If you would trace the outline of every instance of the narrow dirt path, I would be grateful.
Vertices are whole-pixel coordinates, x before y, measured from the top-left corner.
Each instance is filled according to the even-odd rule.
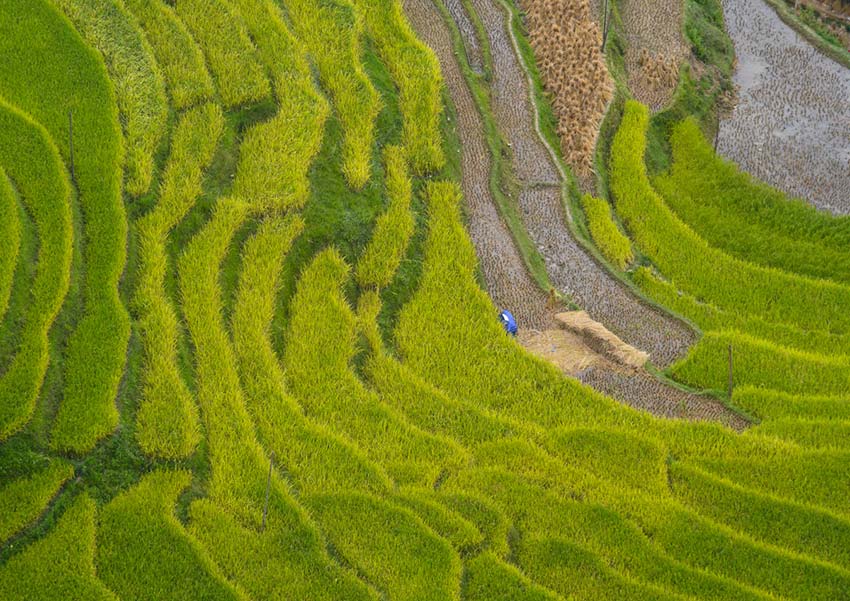
[[[740,165],[742,169],[793,196],[805,199],[818,208],[838,214],[850,214],[850,71],[818,51],[779,18],[775,11],[762,0],[722,0],[728,31],[733,40],[738,61],[734,81],[738,89],[738,103],[728,118],[721,123],[718,152]]]
[[[612,276],[574,238],[568,226],[561,196],[562,175],[537,131],[537,116],[532,101],[527,73],[519,57],[509,29],[509,12],[496,0],[472,0],[472,5],[485,27],[493,60],[492,109],[505,137],[511,143],[513,171],[520,183],[519,206],[524,224],[542,255],[552,282],[584,308],[596,320],[601,322],[630,344],[649,353],[655,365],[666,366],[682,356],[697,339],[689,327],[639,299],[621,282]],[[629,405],[665,417],[719,421],[737,429],[745,427],[747,423],[716,400],[688,393],[666,384],[644,370],[632,371],[615,368],[606,361],[583,356],[577,361],[564,363],[564,371]],[[430,0],[406,0],[405,5],[414,28],[437,53],[461,123],[461,138],[464,145],[464,188],[468,198],[479,198],[489,172],[489,164],[484,157],[482,122],[453,53],[448,29],[433,20],[438,14]],[[493,260],[505,253],[517,256],[510,234],[498,218],[491,200],[486,207],[470,207],[470,228],[489,286],[494,269]],[[542,350],[539,354],[544,357],[564,336],[551,329],[537,334],[526,333]],[[493,254],[491,245],[481,243],[494,238],[500,239],[499,255]],[[524,291],[523,295],[506,296],[512,300],[528,297]],[[505,242],[512,247],[510,252],[503,248]]]
[[[547,296],[531,278],[509,230],[497,211],[496,204],[489,187],[491,168],[491,158],[484,134],[484,125],[456,58],[449,28],[432,0],[405,0],[403,4],[409,20],[421,39],[434,50],[440,62],[444,80],[457,111],[459,135],[462,147],[461,166],[463,175],[462,186],[469,223],[468,229],[480,262],[488,292],[497,306],[511,310],[524,327],[544,329],[552,325],[551,313],[547,308]]]

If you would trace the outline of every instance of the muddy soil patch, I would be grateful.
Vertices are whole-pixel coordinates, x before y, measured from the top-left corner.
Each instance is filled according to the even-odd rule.
[[[552,313],[547,307],[548,298],[531,277],[508,229],[498,212],[489,185],[492,163],[484,132],[484,125],[456,58],[449,27],[431,0],[404,0],[404,9],[419,37],[434,50],[440,63],[445,83],[456,109],[461,150],[462,187],[465,199],[465,207],[469,222],[468,229],[479,259],[488,292],[497,306],[511,310],[523,327],[545,329],[552,324]]]
[[[657,111],[670,101],[677,85],[680,64],[689,54],[683,37],[684,9],[684,0],[622,0],[621,5],[621,14],[627,42],[626,65],[629,87],[636,98]]]
[[[738,88],[738,103],[721,125],[718,152],[739,164],[743,170],[793,196],[805,199],[818,208],[838,214],[850,214],[850,71],[819,52],[780,19],[773,9],[762,0],[723,0],[723,6],[728,30],[733,40],[738,60],[734,81]]]

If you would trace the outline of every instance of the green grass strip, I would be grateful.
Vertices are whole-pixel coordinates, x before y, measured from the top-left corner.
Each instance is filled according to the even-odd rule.
[[[706,389],[724,390],[728,383],[728,349],[731,344],[733,350],[733,375],[735,384],[765,387],[797,394],[839,394],[850,390],[850,356],[828,356],[794,350],[736,332],[708,332],[689,352],[685,358],[671,367],[672,374],[677,380]]]
[[[353,0],[355,5],[381,58],[389,70],[399,90],[399,102],[403,118],[402,142],[410,165],[417,175],[439,170],[445,165],[445,158],[441,144],[440,122],[443,108],[441,94],[443,83],[438,60],[432,50],[417,38],[406,18],[400,0]]]
[[[233,345],[247,405],[256,425],[259,437],[267,448],[274,451],[278,462],[301,492],[355,491],[385,493],[392,488],[387,475],[347,440],[334,433],[327,427],[306,418],[300,406],[285,389],[283,371],[271,343],[270,334],[283,260],[294,239],[304,226],[299,218],[270,218],[263,222],[256,233],[245,245],[242,256],[242,267],[232,319]]]
[[[142,33],[138,22],[124,7],[122,0],[55,0],[87,41],[103,54],[115,90],[125,136],[126,159],[125,190],[131,196],[136,197],[146,192],[150,186],[157,147],[166,130],[168,107],[163,76],[147,40]]]
[[[143,395],[137,417],[137,438],[143,451],[152,456],[175,459],[190,455],[200,440],[200,429],[198,413],[190,392],[181,377],[176,356],[179,328],[177,316],[167,297],[164,286],[168,264],[166,249],[169,231],[180,223],[200,195],[203,173],[210,163],[223,130],[224,120],[220,108],[207,104],[184,113],[171,142],[171,152],[160,187],[160,197],[157,206],[137,222],[139,246],[139,279],[133,302],[136,308],[145,360],[143,376]]]
[[[585,194],[581,200],[584,211],[588,221],[589,230],[594,242],[606,259],[623,271],[634,259],[630,240],[622,233],[613,220],[611,213],[610,205],[604,200]]]
[[[233,107],[263,100],[270,96],[271,88],[256,50],[238,14],[228,3],[215,0],[181,0],[175,4],[177,14],[192,33],[205,55],[210,68],[216,80],[220,97],[226,107]]]
[[[83,247],[85,270],[83,281],[85,313],[70,338],[66,354],[64,396],[54,426],[52,445],[58,449],[85,452],[117,426],[118,416],[114,403],[123,369],[130,330],[129,317],[119,298],[117,286],[125,264],[126,254],[127,222],[121,195],[123,148],[116,104],[105,66],[100,55],[87,46],[65,17],[44,0],[11,0],[0,5],[0,25],[5,33],[0,38],[0,52],[9,57],[0,67],[0,94],[44,125],[65,157],[69,157],[69,110],[74,111],[74,155],[76,181],[82,210],[85,240]],[[32,30],[39,31],[38,43],[33,43]]]
[[[705,516],[727,525],[756,539],[846,568],[850,565],[850,521],[825,511],[808,506],[778,499],[737,485],[687,464],[676,462],[670,465],[670,485],[676,497]]]
[[[850,331],[850,314],[846,309],[850,304],[850,288],[821,280],[814,280],[759,266],[736,259],[710,246],[692,230],[678,219],[650,185],[644,162],[648,113],[646,107],[632,101],[627,103],[621,126],[612,144],[611,161],[612,187],[616,201],[616,209],[638,246],[678,288],[726,310],[757,315],[771,321],[781,321],[801,328],[842,333]]]
[[[386,175],[385,184],[387,197],[389,201],[386,211],[380,216],[375,224],[371,238],[358,261],[356,268],[356,278],[361,288],[374,287],[380,289],[389,286],[404,257],[415,228],[415,219],[411,209],[412,193],[412,183],[407,173],[407,165],[402,148],[397,146],[388,146],[384,152]]]
[[[333,546],[349,563],[353,565],[388,598],[400,601],[426,600],[431,601],[460,601],[461,564],[459,558],[446,541],[433,533],[422,521],[409,511],[398,508],[382,500],[356,493],[340,493],[331,495],[315,495],[307,498],[306,502]]]
[[[234,194],[266,206],[286,209],[303,207],[309,192],[308,169],[321,148],[324,127],[329,111],[328,103],[315,87],[312,74],[302,48],[294,38],[285,23],[279,7],[270,0],[231,0],[231,4],[238,9],[263,61],[270,73],[278,108],[278,114],[266,122],[256,125],[246,132],[240,146],[239,164],[234,185]]]
[[[176,109],[180,110],[210,99],[214,93],[213,82],[205,64],[203,54],[184,25],[176,15],[172,6],[164,2],[153,2],[149,0],[123,0],[126,6],[140,22],[166,80],[172,103]]]
[[[54,528],[42,539],[31,544],[20,553],[12,557],[0,570],[0,597],[6,601],[31,601],[35,599],[51,600],[100,601],[118,601],[118,597],[108,590],[96,576],[93,558],[95,549],[95,517],[96,507],[93,501],[83,494],[66,510]]]
[[[192,482],[189,472],[154,471],[144,476],[140,482],[108,503],[101,512],[98,531],[96,560],[99,576],[109,588],[117,593],[123,601],[186,600],[206,600],[247,601],[247,597],[226,580],[218,567],[213,564],[200,544],[188,534],[174,514],[174,509],[178,496]]]
[[[533,582],[515,567],[506,563],[489,551],[465,562],[464,569],[463,598],[469,601],[561,601],[565,599],[550,590],[544,588]]]
[[[673,161],[671,172],[653,180],[653,184],[678,217],[709,244],[743,260],[817,278],[830,279],[843,284],[850,283],[850,248],[845,244],[850,235],[850,219],[838,217],[831,224],[824,215],[813,216],[815,208],[801,209],[802,200],[791,201],[782,193],[740,171],[735,164],[716,156],[694,120],[686,120],[674,128],[671,140]],[[776,220],[780,218],[795,220],[777,227]],[[840,239],[845,245],[836,244]]]
[[[428,465],[434,468],[433,472],[462,463],[466,454],[460,446],[447,439],[426,433],[411,425],[398,413],[362,384],[352,369],[351,363],[356,353],[356,317],[342,294],[342,287],[348,276],[348,266],[333,248],[320,253],[302,273],[291,307],[291,315],[284,359],[287,385],[308,416],[325,424],[349,438],[377,463],[384,466],[391,463]],[[434,482],[420,482],[428,486]]]
[[[286,483],[274,471],[271,483],[267,529],[259,533],[266,496],[269,460],[256,438],[253,423],[246,409],[233,350],[222,322],[222,296],[219,284],[219,270],[234,236],[256,209],[236,199],[220,199],[210,221],[192,241],[177,263],[185,316],[196,351],[198,397],[205,423],[210,464],[209,497],[191,505],[192,531],[229,577],[255,598],[322,598],[370,599],[365,587],[331,561],[313,524],[293,498]]]
[[[329,91],[344,133],[342,152],[343,160],[343,172],[349,185],[355,189],[361,189],[370,178],[372,150],[375,140],[375,121],[381,109],[381,99],[365,72],[360,58],[362,54],[361,39],[363,28],[362,20],[352,4],[346,1],[326,0],[319,4],[309,0],[287,0],[286,6],[296,34],[314,60],[322,85]]]
[[[73,476],[74,470],[73,465],[61,460],[52,460],[47,467],[26,477],[18,478],[0,488],[0,543],[4,542],[36,520],[46,508],[51,499],[57,494],[64,482]]]
[[[19,111],[0,101],[0,163],[18,187],[22,203],[32,217],[38,232],[39,242],[38,266],[32,281],[16,354],[0,379],[0,440],[5,439],[25,425],[32,416],[49,360],[48,332],[61,307],[69,288],[72,253],[71,189],[67,174],[58,152],[45,130]]]
[[[760,419],[766,420],[788,418],[794,419],[831,420],[850,420],[850,396],[839,396],[795,395],[785,392],[748,386],[743,386],[735,389],[732,403]]]
[[[4,316],[8,308],[14,275],[20,249],[21,237],[21,224],[18,213],[17,197],[4,170],[0,167],[0,237],[4,242],[2,252],[0,252],[0,319]]]

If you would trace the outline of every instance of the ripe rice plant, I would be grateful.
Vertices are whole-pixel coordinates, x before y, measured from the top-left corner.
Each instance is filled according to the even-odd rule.
[[[463,598],[472,601],[562,601],[561,597],[552,591],[542,587],[531,580],[513,565],[505,562],[491,552],[486,552],[464,562]]]
[[[415,219],[411,210],[412,190],[412,183],[407,173],[407,165],[402,148],[397,146],[386,147],[384,154],[386,173],[386,192],[389,202],[386,210],[377,220],[369,243],[364,250],[357,264],[356,277],[359,285],[364,288],[368,287],[383,288],[390,284],[404,256],[415,228]]]
[[[403,118],[402,143],[413,172],[420,175],[441,169],[446,162],[441,144],[440,123],[443,107],[441,100],[442,78],[438,61],[432,50],[422,43],[416,36],[407,20],[399,0],[353,0],[357,10],[362,17],[370,38],[390,72],[399,90],[399,101]]]
[[[195,349],[197,376],[198,402],[202,410],[211,465],[210,497],[231,511],[236,511],[246,506],[261,507],[264,496],[263,477],[268,462],[253,433],[253,426],[245,408],[231,347],[221,319],[221,294],[218,279],[220,265],[236,232],[251,214],[249,205],[237,199],[220,199],[210,220],[201,232],[194,237],[178,262],[178,274],[185,318]]]
[[[804,330],[778,322],[766,321],[760,317],[723,310],[712,304],[698,301],[693,297],[676,289],[674,285],[658,277],[650,268],[641,267],[633,272],[632,278],[642,291],[655,301],[689,319],[705,331],[734,330],[775,343],[776,345],[807,352],[828,355],[845,354],[850,343],[850,335],[845,334],[839,335],[818,331]]]
[[[117,597],[97,578],[93,558],[95,550],[95,520],[96,506],[90,498],[82,493],[63,514],[54,528],[46,537],[31,544],[20,553],[9,559],[0,570],[0,598],[10,601],[30,601],[34,599],[79,599],[89,601],[118,601]]]
[[[760,419],[767,420],[791,418],[818,420],[850,420],[850,396],[829,396],[795,395],[785,392],[749,386],[743,386],[735,389],[733,396],[734,404],[751,414]]]
[[[64,397],[56,417],[52,442],[57,449],[83,452],[91,449],[99,438],[112,431],[117,424],[118,416],[114,403],[123,369],[130,328],[128,315],[119,298],[117,287],[125,263],[127,224],[121,194],[122,140],[115,101],[102,58],[86,45],[67,20],[51,5],[44,1],[11,0],[0,5],[0,23],[5,24],[10,34],[0,37],[0,52],[11,58],[0,65],[0,94],[44,125],[54,140],[65,141],[59,146],[63,156],[70,156],[68,141],[70,109],[74,111],[75,180],[78,188],[85,235],[83,254],[86,267],[83,285],[85,313],[71,336],[66,353]],[[23,19],[40,31],[40,44],[29,43],[29,28],[11,26]],[[63,61],[55,61],[57,54],[63,57]]]
[[[512,526],[510,520],[493,502],[482,495],[470,492],[454,493],[440,490],[435,499],[471,522],[483,535],[482,553],[487,552],[502,560],[506,559],[510,553],[508,539]]]
[[[56,496],[62,486],[74,473],[73,465],[62,460],[51,460],[47,467],[25,477],[21,477],[11,481],[0,489],[0,544],[4,543],[11,537],[36,520],[47,507],[51,499]]]
[[[69,287],[72,256],[71,189],[67,174],[57,150],[46,131],[23,113],[0,100],[0,162],[4,165],[7,175],[17,184],[22,203],[32,216],[39,238],[39,259],[24,315],[24,323],[15,355],[0,378],[0,440],[4,440],[24,426],[32,416],[49,360],[48,332],[61,307]]]
[[[271,89],[257,52],[236,10],[230,4],[214,0],[178,0],[175,4],[176,12],[191,32],[203,51],[216,80],[219,94],[225,107],[233,107],[263,100],[269,97]]]
[[[534,579],[566,598],[577,596],[583,598],[661,601],[671,601],[680,598],[662,589],[654,587],[617,573],[605,564],[603,560],[574,543],[561,538],[546,536],[524,538],[518,550],[518,559],[525,567],[527,573]]]
[[[168,109],[163,76],[153,56],[153,52],[134,17],[128,13],[121,0],[54,0],[88,42],[102,53],[115,89],[125,137],[126,158],[125,173],[125,190],[131,196],[135,197],[145,193],[149,188],[152,176],[154,156],[161,138],[165,133]]]
[[[222,302],[218,279],[219,268],[234,235],[252,213],[252,207],[239,199],[221,199],[210,221],[192,241],[177,263],[187,325],[196,349],[198,400],[204,416],[211,468],[208,497],[191,505],[192,534],[202,542],[218,565],[252,596],[294,598],[320,597],[322,593],[328,598],[369,599],[365,587],[330,560],[315,528],[276,472],[270,483],[269,520],[266,531],[258,534],[266,493],[269,462],[256,438],[252,421],[246,409],[233,351],[221,320]],[[278,551],[282,548],[290,550],[285,556]]]
[[[145,361],[143,376],[143,395],[137,417],[137,438],[142,449],[149,455],[172,459],[190,456],[200,439],[199,417],[193,399],[179,372],[177,364],[176,350],[179,333],[177,317],[164,291],[167,266],[166,244],[169,232],[183,219],[201,193],[201,181],[204,170],[211,161],[224,125],[221,110],[215,105],[207,104],[184,113],[171,142],[171,152],[160,187],[160,196],[157,206],[137,222],[139,246],[139,281],[133,301],[137,311]]]
[[[819,232],[825,239],[815,236],[806,226],[811,219],[799,224],[789,223],[779,230],[774,229],[776,217],[793,213],[807,215],[807,211],[792,211],[796,204],[779,191],[755,180],[732,163],[716,156],[694,120],[687,120],[675,127],[671,139],[674,163],[670,172],[653,180],[653,184],[677,216],[709,244],[743,260],[817,278],[830,279],[843,284],[850,283],[850,249],[835,245],[834,240],[850,238],[850,219],[833,217],[833,223],[826,225],[824,215],[817,216],[816,221],[824,224],[824,230]],[[764,213],[773,215],[769,220],[761,220]]]
[[[763,435],[774,437],[797,444],[806,449],[817,450],[850,450],[850,420],[844,420],[840,421],[823,419],[817,420],[803,420],[796,418],[786,418],[767,421],[754,428],[754,432]]]
[[[766,493],[775,497],[824,509],[850,520],[850,510],[846,502],[850,470],[850,453],[843,450],[833,451],[806,451],[792,456],[763,458],[755,456],[721,459],[696,459],[691,463],[715,475],[729,480],[736,484]],[[845,578],[850,578],[845,572]]]
[[[263,61],[270,74],[279,110],[275,117],[250,129],[245,135],[240,146],[239,164],[234,185],[234,193],[266,207],[279,209],[300,208],[306,202],[308,195],[307,170],[321,147],[324,125],[330,110],[326,100],[316,90],[311,72],[302,48],[293,37],[283,19],[279,7],[270,0],[230,0],[240,13]]]
[[[393,487],[386,474],[348,441],[333,433],[329,429],[307,419],[298,404],[285,389],[283,371],[274,352],[269,335],[275,308],[275,295],[279,282],[282,258],[304,224],[297,218],[283,219],[276,218],[265,221],[254,236],[246,243],[242,258],[242,268],[232,320],[233,344],[247,405],[257,427],[258,435],[265,447],[275,452],[278,461],[301,492],[355,491],[385,493]]]
[[[771,388],[797,394],[839,394],[850,390],[850,356],[829,356],[807,353],[783,347],[735,331],[708,332],[685,358],[670,368],[676,379],[704,389],[722,390],[728,383],[728,346],[733,346],[734,378],[736,384]]]
[[[527,478],[498,468],[482,467],[462,472],[444,484],[448,491],[473,491],[492,499],[510,518],[523,539],[538,537],[556,537],[568,543],[590,563],[572,567],[563,565],[562,569],[576,578],[576,588],[572,594],[593,591],[600,583],[604,583],[602,598],[608,598],[604,592],[612,585],[615,591],[627,581],[645,595],[654,592],[661,595],[673,593],[713,599],[758,599],[764,597],[730,581],[692,569],[659,551],[637,527],[610,510],[594,504],[589,499],[583,503],[575,502],[569,485],[562,479],[556,487],[546,481],[534,482]],[[519,562],[528,574],[542,569],[557,558],[544,555]],[[581,578],[582,566],[588,567],[606,565],[605,570],[592,569],[597,578]],[[551,578],[539,578],[535,581],[548,587],[559,586]],[[661,500],[654,494],[651,502],[657,506]],[[586,598],[597,598],[594,593]]]
[[[733,258],[710,246],[674,215],[650,185],[643,159],[646,143],[648,116],[646,107],[632,101],[626,104],[624,117],[611,149],[611,176],[617,211],[638,246],[678,288],[723,309],[760,316],[771,321],[781,321],[801,328],[841,333],[850,332],[850,314],[845,310],[850,304],[850,288],[829,282],[805,278],[770,268],[761,267]]]
[[[343,171],[350,186],[356,189],[362,188],[370,178],[372,169],[371,160],[374,141],[375,121],[381,108],[380,96],[365,73],[360,61],[361,49],[362,21],[352,5],[344,0],[326,0],[319,5],[307,0],[287,0],[286,5],[295,33],[314,60],[322,83],[329,91],[337,114],[344,132],[343,157]]]
[[[347,562],[353,565],[391,599],[427,599],[437,601],[457,601],[460,597],[461,564],[457,555],[445,540],[435,535],[412,513],[375,498],[355,493],[308,496],[306,503],[335,548]]]
[[[313,601],[378,601],[379,597],[356,577],[351,570],[342,568],[328,557],[324,549],[324,541],[319,539],[319,533],[313,526],[289,532],[286,526],[270,522],[266,530],[261,533],[245,524],[207,499],[201,499],[190,506],[190,532],[197,537],[231,579],[253,599],[309,599]],[[272,518],[282,510],[273,499],[268,513]],[[305,512],[303,516],[306,523],[307,517]]]
[[[588,226],[593,240],[607,259],[621,270],[625,269],[634,259],[630,240],[622,233],[613,220],[608,202],[585,193],[582,197],[582,204],[588,222]]]
[[[287,346],[284,357],[287,385],[308,416],[324,424],[353,441],[375,462],[382,465],[394,464],[429,466],[422,476],[427,477],[443,468],[461,464],[465,458],[464,450],[447,439],[425,433],[406,422],[400,414],[381,401],[377,394],[365,388],[351,369],[351,362],[356,352],[356,319],[342,294],[341,288],[348,275],[348,267],[336,251],[330,249],[319,254],[302,273],[292,302]],[[434,482],[419,482],[429,487]]]
[[[450,543],[453,548],[461,554],[473,553],[483,541],[483,535],[473,524],[460,515],[434,499],[434,493],[432,489],[411,488],[404,488],[392,497],[392,501],[397,505],[411,510],[435,533]]]
[[[0,239],[4,240],[4,247],[0,256],[0,319],[4,316],[7,310],[20,248],[21,224],[19,217],[17,197],[4,170],[0,167]]]
[[[148,0],[123,0],[126,6],[138,20],[144,30],[157,61],[165,77],[173,106],[179,110],[210,99],[214,93],[213,82],[205,64],[203,55],[184,25],[176,15],[171,5],[163,2],[152,2]]]
[[[720,477],[712,475],[686,463],[674,462],[670,467],[670,485],[676,497],[702,514],[756,539],[775,546],[792,550],[846,569],[850,563],[850,521],[826,511],[802,504],[785,501],[735,484]]]
[[[101,511],[97,536],[96,563],[100,579],[124,601],[173,600],[193,600],[202,599],[232,601],[247,601],[248,597],[227,581],[221,571],[210,559],[200,543],[189,535],[175,515],[174,510],[178,495],[191,484],[191,475],[187,472],[154,471],[144,476],[139,483],[110,501]]]

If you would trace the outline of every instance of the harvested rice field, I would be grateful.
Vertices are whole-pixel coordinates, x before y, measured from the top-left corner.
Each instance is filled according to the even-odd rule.
[[[684,0],[679,9],[611,0],[610,42],[601,49],[602,2],[455,0],[7,0],[0,4],[0,556],[0,598],[4,601],[357,601],[850,600],[850,402],[849,223],[759,181],[715,151],[703,134],[732,83],[719,61],[730,60],[720,0]],[[678,95],[655,99],[622,68],[640,48],[673,49],[672,31],[683,32],[676,60],[689,60]],[[655,39],[643,20],[660,18]]]
[[[737,100],[733,110],[721,122],[718,152],[740,165],[743,170],[797,198],[803,199],[820,209],[843,215],[850,213],[850,111],[850,70],[818,51],[802,36],[783,22],[771,7],[762,0],[742,0],[723,3],[730,36],[734,43],[738,62],[734,79],[737,89]]]

